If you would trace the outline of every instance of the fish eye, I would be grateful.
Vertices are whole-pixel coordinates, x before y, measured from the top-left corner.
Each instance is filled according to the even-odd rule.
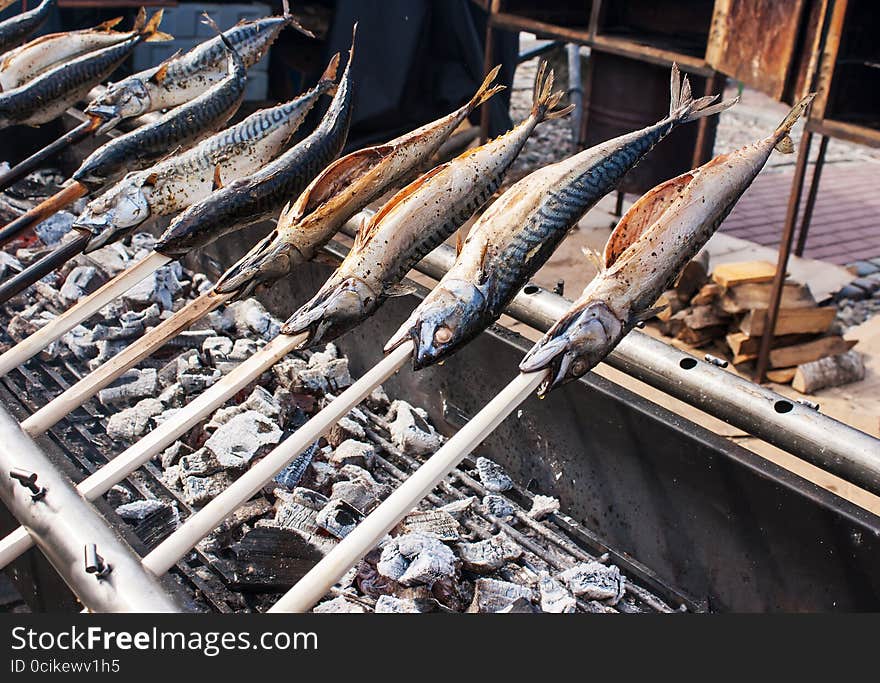
[[[453,336],[453,332],[449,327],[445,326],[439,326],[435,331],[433,335],[435,343],[440,344],[446,344],[451,340]]]
[[[583,375],[587,370],[587,363],[582,359],[577,359],[571,366],[572,373],[576,375]]]

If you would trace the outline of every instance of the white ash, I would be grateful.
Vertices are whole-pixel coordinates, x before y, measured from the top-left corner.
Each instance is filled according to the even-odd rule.
[[[172,489],[181,488],[182,486],[182,482],[180,474],[180,467],[177,465],[170,465],[172,466],[165,467],[162,474],[162,481],[165,486]]]
[[[268,341],[279,334],[281,322],[273,316],[255,299],[246,299],[241,301],[237,301],[227,306],[227,310],[232,314],[236,331],[239,336],[253,333]]]
[[[385,613],[406,614],[419,613],[421,612],[414,600],[408,599],[403,599],[388,595],[380,595],[376,602],[374,609],[374,613]]]
[[[214,282],[202,273],[193,273],[192,281],[193,287],[200,296],[207,293],[214,287]]]
[[[115,510],[118,515],[125,521],[130,522],[143,520],[149,515],[161,509],[172,507],[168,502],[155,499],[140,500],[120,505]]]
[[[88,362],[89,371],[93,371],[105,362],[119,354],[127,345],[127,341],[117,340],[100,340],[93,342],[98,354]]]
[[[160,425],[176,414],[181,408],[167,408],[157,415],[153,416],[152,421],[156,427],[157,426]]]
[[[205,432],[212,433],[221,426],[226,424],[234,417],[246,411],[241,404],[236,404],[219,408],[213,413],[209,422],[205,426]]]
[[[205,443],[205,447],[212,452],[223,467],[239,468],[248,465],[253,458],[265,448],[278,444],[282,436],[282,432],[275,422],[254,410],[249,410],[234,417],[216,430]]]
[[[330,462],[340,466],[349,465],[356,465],[360,467],[372,467],[374,463],[376,455],[376,448],[371,444],[353,439],[348,439],[336,447],[330,457]]]
[[[488,513],[504,521],[510,521],[514,519],[515,515],[515,510],[513,506],[505,497],[495,494],[488,494],[482,499],[482,504]]]
[[[59,291],[60,296],[68,303],[74,303],[98,289],[103,283],[103,279],[99,274],[97,268],[90,266],[79,266],[71,270]]]
[[[347,359],[343,358],[333,360],[313,366],[310,370],[314,370],[320,373],[324,378],[330,390],[334,391],[338,391],[351,385],[352,382]]]
[[[414,511],[407,515],[401,523],[401,533],[419,533],[431,536],[445,542],[453,542],[461,539],[461,527],[457,520],[447,511],[441,509],[421,510]]]
[[[475,583],[473,600],[467,612],[480,613],[496,613],[510,608],[519,600],[523,599],[529,601],[533,600],[533,590],[529,587],[518,584],[496,579],[483,577],[478,579]]]
[[[108,387],[98,392],[98,399],[102,405],[112,408],[119,408],[129,406],[140,399],[155,396],[158,392],[158,378],[157,371],[151,368],[143,369],[133,368],[123,373],[115,382]]]
[[[352,531],[364,516],[343,499],[332,500],[317,514],[316,521],[321,528],[337,538],[342,539]]]
[[[183,273],[182,266],[176,261],[158,268],[143,280],[127,291],[123,296],[124,300],[135,308],[144,308],[154,303],[159,304],[163,309],[168,310],[172,309],[178,294],[183,287],[182,280]]]
[[[180,457],[178,463],[180,471],[180,476],[183,478],[190,476],[205,476],[213,474],[220,471],[224,468],[218,460],[215,454],[208,449],[203,447],[190,454]]]
[[[95,265],[100,269],[109,277],[113,277],[132,265],[132,259],[125,247],[120,243],[116,242],[89,254],[83,254],[77,257],[77,263],[85,265]]]
[[[161,391],[157,398],[166,406],[177,408],[182,407],[186,393],[177,381],[167,386]],[[161,372],[160,375],[160,385],[161,383]]]
[[[160,456],[160,460],[161,466],[165,469],[173,465],[176,465],[180,458],[193,452],[191,448],[183,442],[178,440],[164,450]]]
[[[313,351],[309,357],[307,362],[309,367],[316,367],[330,362],[339,358],[338,348],[333,344],[329,342],[322,351]]]
[[[405,452],[416,455],[424,455],[435,452],[442,444],[442,438],[427,421],[427,415],[423,410],[415,408],[405,401],[397,400],[390,405],[389,414],[395,416],[389,426],[393,444]]]
[[[112,439],[127,442],[132,442],[147,432],[151,419],[164,411],[164,406],[159,400],[152,398],[145,398],[133,406],[112,414],[108,420],[106,431],[108,436]]]
[[[35,226],[34,231],[41,241],[48,246],[52,246],[58,244],[62,239],[71,229],[76,216],[68,211],[59,211]]]
[[[481,483],[488,491],[495,493],[500,493],[509,490],[513,487],[513,482],[500,465],[489,459],[484,457],[479,457],[476,461],[477,472]]]
[[[539,494],[533,498],[532,505],[527,514],[533,519],[537,520],[541,520],[551,514],[558,512],[560,509],[560,501],[556,498]]]
[[[61,337],[61,342],[73,355],[78,360],[83,361],[87,361],[94,358],[98,355],[98,348],[92,340],[91,334],[91,330],[80,324],[70,330]]]
[[[204,367],[199,360],[197,352],[178,357],[177,372],[177,380],[186,395],[200,393],[214,384],[222,377],[222,373],[216,368]]]
[[[234,482],[232,478],[227,472],[223,471],[215,474],[204,477],[191,476],[182,478],[183,490],[183,495],[186,503],[194,507],[200,507],[207,503],[227,488]]]
[[[417,533],[409,533],[391,539],[383,548],[377,568],[380,574],[405,586],[421,584],[431,585],[437,581],[455,576],[456,570],[456,557],[450,548],[434,537]]]
[[[576,611],[577,607],[576,600],[561,582],[554,580],[547,572],[542,572],[539,578],[539,583],[540,603],[542,611],[548,613],[572,613]]]
[[[580,562],[559,575],[574,595],[588,599],[602,601],[614,606],[623,596],[625,588],[625,579],[621,574],[619,568],[614,565],[606,565],[596,562]]]
[[[346,599],[344,596],[340,596],[317,605],[312,609],[313,613],[365,613],[366,609],[361,605],[351,600]]]
[[[522,554],[522,549],[505,534],[501,532],[487,539],[473,543],[459,543],[455,547],[462,562],[463,568],[476,573],[488,573],[499,569],[509,562],[518,559]]]
[[[92,327],[92,337],[93,341],[108,340],[125,340],[141,336],[150,328],[158,324],[161,319],[159,306],[154,304],[143,311],[127,311],[120,314],[118,318],[119,325],[108,325],[100,323]]]
[[[281,415],[281,407],[273,394],[267,391],[264,387],[257,385],[242,405],[247,410],[255,411],[269,419],[276,420]]]

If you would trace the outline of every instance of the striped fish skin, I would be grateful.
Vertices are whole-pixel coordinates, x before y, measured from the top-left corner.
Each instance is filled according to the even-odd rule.
[[[228,233],[273,216],[290,196],[299,194],[317,174],[339,155],[347,137],[352,114],[350,68],[353,57],[353,48],[347,65],[338,85],[333,99],[319,125],[312,133],[269,164],[250,176],[236,181],[211,194],[207,199],[192,206],[176,218],[154,246],[156,251],[170,257],[182,257],[190,251],[208,244]]]
[[[787,152],[793,151],[788,133],[814,97],[810,95],[796,105],[780,126],[769,136],[734,152],[717,156],[705,165],[658,185],[637,201],[620,221],[606,244],[601,271],[562,317],[529,352],[520,365],[521,372],[551,371],[538,390],[540,396],[560,385],[581,377],[607,356],[636,324],[656,312],[650,308],[663,292],[670,287],[685,266],[708,241],[764,166],[774,148]]]
[[[85,96],[92,87],[106,78],[128,57],[137,45],[151,37],[156,32],[162,14],[158,12],[142,30],[123,42],[84,55],[55,67],[22,86],[0,94],[0,127],[12,125],[25,125],[38,126],[55,119],[67,109]]]
[[[123,237],[152,217],[174,214],[208,197],[214,188],[215,178],[227,183],[254,173],[274,158],[288,143],[317,101],[336,86],[332,77],[323,79],[313,88],[287,103],[258,111],[237,124],[215,135],[180,155],[171,157],[147,169],[129,174],[103,194],[91,201],[74,223],[74,227],[90,231],[94,236],[84,251],[89,253]]]
[[[581,217],[616,186],[625,174],[675,127],[732,106],[736,100],[710,106],[715,97],[693,100],[687,78],[682,83],[678,70],[674,66],[671,79],[672,96],[669,116],[653,125],[602,143],[530,174],[513,185],[488,209],[471,230],[454,265],[386,345],[386,351],[411,338],[416,348],[413,358],[414,368],[419,369],[445,358],[496,320],[517,293],[542,266]]]
[[[73,175],[73,179],[94,189],[110,181],[123,170],[142,169],[156,162],[181,147],[186,148],[209,136],[224,125],[238,109],[244,96],[246,84],[246,68],[242,59],[234,50],[228,50],[228,73],[226,78],[188,103],[171,110],[153,123],[143,126],[112,140],[95,151],[85,160]]]
[[[31,10],[19,14],[0,23],[0,54],[4,53],[17,47],[23,43],[47,21],[57,0],[44,0],[38,6]]]
[[[111,29],[120,19],[116,19],[94,28],[44,35],[6,53],[0,61],[0,92],[11,90],[24,84],[53,67],[90,52],[109,47],[132,38],[137,34],[133,31],[118,31]]]
[[[535,102],[531,114],[520,124],[504,135],[431,170],[393,196],[360,230],[352,250],[312,300],[291,316],[282,328],[284,334],[309,333],[302,347],[329,341],[350,330],[376,311],[386,299],[399,291],[399,283],[414,265],[456,231],[492,196],[533,130],[541,121],[569,113],[552,110],[564,93],[552,93],[553,73],[545,76],[543,67],[538,76]]]
[[[337,160],[316,177],[290,208],[281,213],[277,228],[221,277],[215,288],[219,293],[247,296],[258,287],[265,287],[289,273],[295,265],[312,259],[346,221],[371,202],[383,195],[404,177],[423,166],[469,114],[503,87],[492,85],[498,71],[497,66],[487,77],[470,100],[453,112],[385,144],[362,149]]]
[[[172,108],[188,102],[226,78],[226,51],[221,38],[217,36],[200,44],[182,55],[174,57],[163,64],[140,72],[109,86],[106,92],[88,105],[85,113],[104,119],[97,133],[103,133],[115,127],[120,121],[163,109]],[[293,26],[299,30],[305,32],[291,16],[281,16],[241,22],[223,33],[249,68],[262,59],[281,31],[288,26]]]

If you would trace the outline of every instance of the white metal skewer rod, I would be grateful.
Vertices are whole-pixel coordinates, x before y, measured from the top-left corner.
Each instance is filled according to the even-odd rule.
[[[76,488],[87,500],[95,500],[169,445],[214,410],[300,344],[307,337],[305,333],[293,336],[280,335],[173,415],[126,450],[80,483]],[[17,557],[24,546],[20,529],[0,540],[0,569]],[[32,545],[28,536],[28,547]]]
[[[312,608],[347,571],[366,554],[427,495],[524,400],[536,389],[546,375],[547,370],[517,376],[448,441],[319,562],[268,611],[273,612],[304,612]]]
[[[190,518],[143,559],[143,566],[158,576],[168,571],[193,547],[239,507],[249,499],[298,455],[328,431],[354,407],[360,403],[371,391],[399,369],[412,354],[412,342],[407,342],[394,350],[338,396],[289,437]]]
[[[52,320],[43,327],[11,348],[0,356],[0,378],[9,372],[34,356],[80,323],[89,318],[160,267],[173,259],[153,251],[151,254],[113,278],[92,294],[84,298],[72,307]]]
[[[198,297],[112,358],[81,379],[21,423],[21,428],[33,437],[45,432],[59,421],[144,358],[151,354],[184,329],[231,298],[231,294],[216,294],[209,292]]]

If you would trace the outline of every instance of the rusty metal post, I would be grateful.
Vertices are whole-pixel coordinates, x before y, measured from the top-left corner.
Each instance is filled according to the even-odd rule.
[[[812,138],[812,133],[805,129],[799,148],[783,232],[778,253],[776,272],[774,276],[766,317],[765,326],[759,349],[754,380],[759,383],[765,380],[771,346],[774,335],[788,263],[792,248],[795,227],[797,220]]]
[[[483,75],[488,74],[493,65],[494,44],[495,30],[492,25],[492,15],[498,11],[498,4],[499,0],[491,0],[488,4],[484,56],[484,64]],[[484,144],[488,141],[490,120],[490,108],[488,105],[481,107],[480,122],[480,144]]]
[[[817,195],[829,140],[828,136],[822,134],[818,153],[810,183],[810,187],[799,232],[796,246],[794,252],[796,256],[802,257],[807,239]]]

